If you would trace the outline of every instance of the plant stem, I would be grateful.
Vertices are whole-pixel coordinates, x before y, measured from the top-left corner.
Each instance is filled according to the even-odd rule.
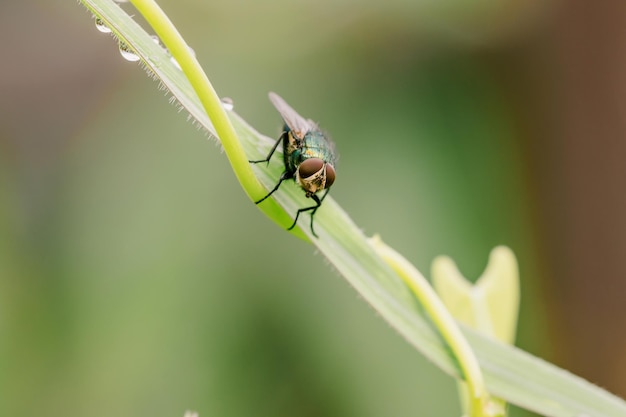
[[[130,1],[151,26],[177,62],[193,88],[212,123],[237,178],[249,198],[253,201],[257,201],[267,194],[267,189],[259,182],[252,169],[234,128],[228,115],[224,109],[220,99],[196,58],[189,50],[188,46],[172,22],[154,0],[132,0]],[[284,228],[288,227],[292,220],[278,203],[272,199],[268,199],[263,204],[258,206],[265,214]],[[308,240],[299,228],[293,228],[292,233],[301,238]]]
[[[428,282],[415,267],[397,252],[383,242],[378,235],[376,235],[369,240],[373,247],[381,257],[398,275],[410,289],[426,311],[455,356],[458,362],[469,391],[469,412],[471,417],[481,417],[489,415],[487,408],[489,397],[478,362],[470,346],[464,337],[454,320]]]

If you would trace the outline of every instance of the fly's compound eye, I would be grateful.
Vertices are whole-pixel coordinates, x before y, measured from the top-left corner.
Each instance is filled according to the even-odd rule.
[[[323,168],[324,164],[323,160],[318,158],[311,158],[302,162],[298,168],[299,176],[304,179],[311,177],[317,173]]]
[[[335,170],[333,166],[329,164],[326,164],[326,179],[325,188],[328,188],[334,183],[335,179]]]

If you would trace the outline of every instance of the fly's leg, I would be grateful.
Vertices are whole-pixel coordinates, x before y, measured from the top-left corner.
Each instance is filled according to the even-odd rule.
[[[275,143],[269,153],[265,159],[257,160],[249,160],[250,163],[260,163],[265,162],[269,164],[269,162],[271,158],[275,152],[278,146],[282,141],[287,139],[288,132],[284,131],[279,138]]]
[[[330,188],[328,188],[320,200],[315,194],[311,195],[311,198],[315,201],[316,205],[304,208],[298,209],[294,222],[287,230],[292,230],[296,226],[299,216],[302,212],[311,211],[311,221],[310,225],[313,236],[318,237],[314,230],[313,226],[314,222],[314,216],[316,212],[329,192]]]
[[[279,188],[281,184],[284,180],[293,178],[293,174],[289,173],[286,171],[281,174],[279,181],[275,186],[266,196],[259,200],[255,202],[255,204],[259,204],[260,203],[272,195]],[[258,162],[262,162],[264,161],[260,161]]]
[[[287,139],[288,132],[284,131],[275,143],[269,153],[265,159],[257,160],[249,160],[250,163],[260,163],[265,162],[269,164],[271,158],[275,152],[278,146],[282,141]],[[272,195],[279,188],[281,184],[284,180],[293,178],[293,174],[289,174],[286,170],[280,177],[278,182],[275,186],[266,196],[259,200],[254,203],[259,204],[260,203]]]
[[[293,224],[286,230],[292,230],[296,225],[300,214],[307,211],[312,211],[311,216],[311,230],[312,234],[316,237],[318,237],[314,231],[313,226],[313,217],[316,211],[320,206],[321,205],[321,201],[314,193],[311,197],[316,203],[316,205],[304,208],[302,208],[298,210],[295,218]]]

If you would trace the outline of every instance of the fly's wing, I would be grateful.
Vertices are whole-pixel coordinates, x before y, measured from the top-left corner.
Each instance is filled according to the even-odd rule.
[[[310,120],[305,119],[301,116],[279,96],[275,93],[271,92],[269,94],[269,98],[272,103],[280,114],[286,124],[297,139],[303,139],[306,133],[313,130],[319,130],[316,124]]]

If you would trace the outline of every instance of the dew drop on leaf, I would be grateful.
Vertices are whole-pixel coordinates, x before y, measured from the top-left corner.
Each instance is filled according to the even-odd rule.
[[[135,62],[140,60],[140,57],[125,43],[120,41],[119,46],[119,51],[123,58],[131,62]]]
[[[101,32],[104,33],[111,33],[112,31],[104,22],[102,19],[98,18],[96,18],[95,21],[96,29]]]
[[[172,56],[171,55],[170,60],[175,67],[180,70],[182,70],[182,69],[175,58]]]
[[[170,56],[170,60],[174,66],[180,70],[182,70],[182,69],[176,59],[172,56]],[[195,52],[190,46],[187,47],[190,54],[195,57],[196,56]],[[168,52],[169,54],[169,51]]]
[[[226,111],[232,111],[234,108],[234,103],[232,99],[228,97],[224,97],[220,99],[223,107]]]

